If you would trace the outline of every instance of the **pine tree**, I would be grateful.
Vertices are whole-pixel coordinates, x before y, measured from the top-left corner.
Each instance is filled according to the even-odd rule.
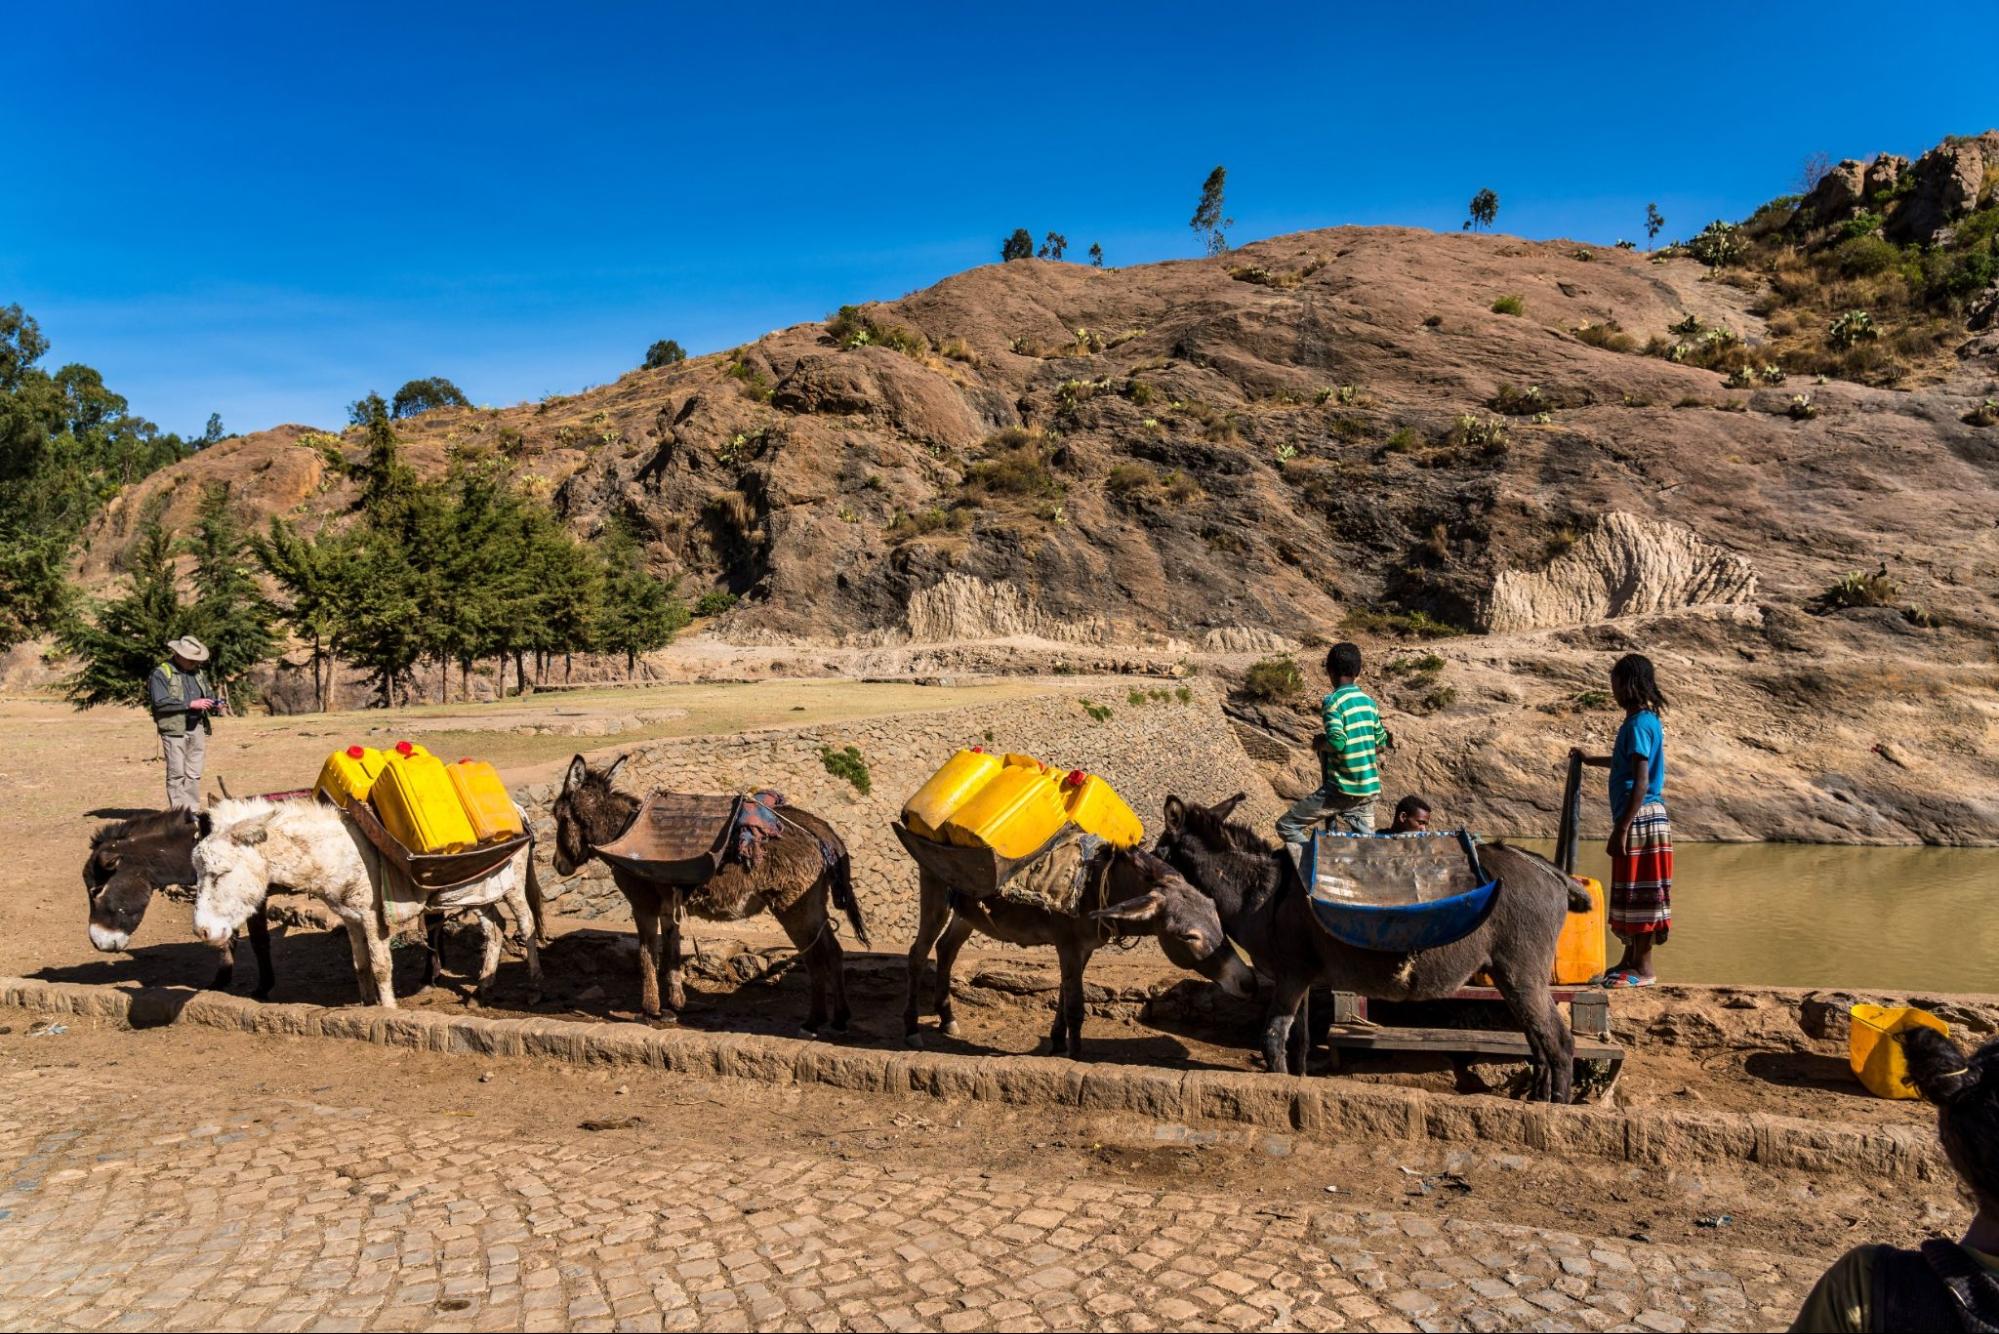
[[[1202,237],[1208,255],[1219,255],[1230,249],[1225,230],[1234,224],[1234,218],[1224,216],[1225,203],[1226,169],[1218,164],[1205,180],[1197,207],[1190,221],[1190,228]]]
[[[72,622],[59,637],[62,649],[82,662],[78,671],[64,682],[64,695],[81,709],[104,704],[147,704],[146,681],[167,654],[166,644],[192,630],[192,609],[182,602],[175,573],[175,543],[155,512],[146,518],[138,539],[128,554],[126,595],[97,608],[93,618]]]
[[[224,483],[205,488],[193,537],[185,545],[195,560],[193,579],[198,598],[191,610],[191,632],[211,650],[209,669],[212,679],[224,690],[240,681],[247,671],[274,656],[279,646],[272,629],[273,613],[251,573],[248,544],[241,526],[229,506],[229,487]]]
[[[393,430],[390,407],[378,394],[372,393],[350,406],[350,421],[361,429],[367,454],[362,466],[364,482],[362,504],[364,509],[373,510],[390,503],[407,494],[415,485],[415,474],[401,461],[399,441]]]
[[[343,563],[351,558],[351,546],[328,529],[308,539],[293,526],[274,516],[267,535],[249,537],[250,548],[267,575],[274,581],[283,600],[275,609],[279,619],[293,636],[307,644],[311,653],[315,705],[322,713],[329,708],[331,673],[328,669],[328,651],[340,628],[342,615]]]
[[[624,523],[613,523],[607,530],[599,545],[604,567],[604,590],[602,606],[593,638],[598,649],[626,654],[628,677],[635,674],[637,655],[667,645],[691,617],[672,586],[655,578],[644,568],[643,553],[635,537]]]

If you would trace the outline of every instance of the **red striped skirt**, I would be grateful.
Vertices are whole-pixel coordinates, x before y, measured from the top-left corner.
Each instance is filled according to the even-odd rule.
[[[1673,856],[1669,818],[1663,802],[1643,803],[1633,820],[1624,851],[1612,858],[1612,880],[1608,903],[1608,925],[1622,939],[1650,936],[1655,943],[1665,943],[1670,930]]]

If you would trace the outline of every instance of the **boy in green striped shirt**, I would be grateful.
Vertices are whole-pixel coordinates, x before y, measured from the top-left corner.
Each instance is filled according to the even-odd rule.
[[[1304,844],[1320,820],[1330,818],[1336,831],[1364,837],[1375,834],[1374,808],[1381,786],[1377,759],[1386,739],[1376,704],[1356,683],[1362,671],[1362,654],[1355,644],[1343,641],[1329,649],[1325,669],[1335,689],[1323,699],[1322,787],[1302,797],[1276,824],[1279,835],[1287,844]]]

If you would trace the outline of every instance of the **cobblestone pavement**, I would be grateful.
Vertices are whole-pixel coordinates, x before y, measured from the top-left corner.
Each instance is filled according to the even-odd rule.
[[[1067,1180],[1037,1181],[794,1155],[702,1157],[665,1134],[524,1138],[484,1131],[475,1119],[326,1106],[271,1096],[221,1117],[182,1090],[148,1096],[142,1072],[79,1067],[0,1070],[0,1327],[110,1329],[1162,1329],[1781,1329],[1822,1262],[1579,1237],[1518,1227]]]

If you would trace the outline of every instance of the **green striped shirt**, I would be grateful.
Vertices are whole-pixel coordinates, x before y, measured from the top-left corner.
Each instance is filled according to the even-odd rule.
[[[1347,796],[1368,797],[1377,796],[1381,788],[1377,757],[1383,738],[1383,731],[1376,703],[1356,685],[1345,685],[1323,698],[1322,713],[1328,752],[1324,764],[1324,778]]]

